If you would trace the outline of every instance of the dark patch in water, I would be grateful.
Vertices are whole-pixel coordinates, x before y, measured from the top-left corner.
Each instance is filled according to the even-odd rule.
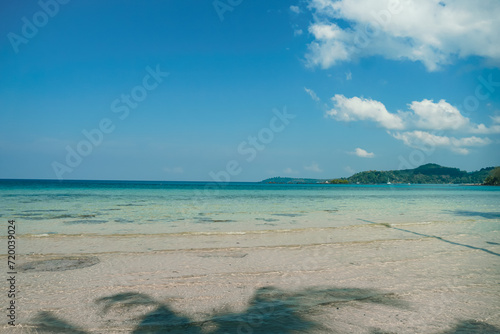
[[[277,226],[277,224],[271,223],[261,223],[259,224],[255,224],[261,226],[263,225],[266,226]]]
[[[205,218],[201,218],[203,219],[198,219],[198,223],[212,223],[229,222],[234,222],[234,220],[215,219]]]
[[[86,214],[82,215],[78,215],[79,218],[92,218],[96,217],[96,214]]]
[[[21,214],[17,214],[17,216],[24,217],[40,216],[43,214],[41,213],[19,213]]]
[[[75,218],[79,216],[75,216],[68,214],[64,214],[60,215],[56,215],[46,219],[54,219],[71,218]]]
[[[284,213],[279,213],[277,214],[273,214],[271,215],[277,216],[292,217],[304,216],[300,214]]]
[[[120,223],[132,223],[135,221],[131,220],[122,218],[117,218],[119,219],[115,219],[114,221]]]
[[[46,213],[51,211],[53,210],[51,210],[32,210],[29,212],[25,211],[25,213],[21,213],[15,216],[22,218],[34,220],[42,220],[55,219],[78,218],[91,218],[96,217],[97,214],[86,214],[82,215],[64,214],[56,214],[52,215]],[[68,211],[66,210],[54,210],[55,211]]]
[[[279,219],[267,218],[255,218],[255,220],[259,220],[267,222],[275,222],[279,221]]]
[[[330,210],[324,210],[325,212],[334,213],[339,211],[335,209],[334,209]]]
[[[24,213],[14,214],[15,219],[16,218],[21,218],[27,220],[39,220],[44,219],[41,213],[28,213],[22,214]]]
[[[68,225],[77,224],[101,224],[109,222],[106,220],[75,220],[73,221],[67,221],[63,223],[66,224],[70,224]]]
[[[485,242],[492,245],[500,245],[500,243],[492,242]]]
[[[119,204],[116,206],[127,206],[125,207],[132,206],[145,206],[141,204],[136,204],[130,203],[128,204]]]
[[[40,199],[33,199],[31,200],[20,200],[19,202],[24,204],[28,204],[43,201]]]
[[[18,266],[17,270],[20,272],[32,272],[51,271],[49,272],[71,270],[84,268],[92,266],[100,262],[99,258],[94,256],[83,256],[79,257],[67,257],[29,262],[22,265]]]
[[[47,210],[49,209],[45,210],[41,209],[39,210],[25,210],[22,212],[63,212],[68,210]]]
[[[471,217],[477,216],[488,219],[499,219],[500,217],[500,212],[481,212],[477,211],[457,210],[453,211],[449,210],[446,211],[453,213],[457,215]]]

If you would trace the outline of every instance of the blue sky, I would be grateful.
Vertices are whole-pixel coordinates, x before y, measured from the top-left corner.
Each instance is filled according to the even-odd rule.
[[[480,7],[465,1],[358,1],[348,0],[256,1],[69,1],[43,0],[39,2],[3,3],[0,9],[0,178],[163,180],[206,180],[255,181],[274,176],[323,178],[349,176],[358,171],[412,168],[429,161],[470,171],[500,164],[500,23],[500,2],[483,0]]]

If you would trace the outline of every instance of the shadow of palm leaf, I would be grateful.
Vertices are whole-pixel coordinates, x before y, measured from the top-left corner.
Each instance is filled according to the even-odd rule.
[[[298,291],[287,291],[272,287],[265,287],[257,290],[246,311],[242,313],[224,314],[215,315],[212,321],[218,326],[214,334],[244,333],[249,332],[257,334],[264,333],[290,333],[305,332],[322,327],[320,323],[311,320],[310,316],[322,309],[339,305],[343,303],[352,302],[375,303],[404,308],[409,307],[406,303],[399,301],[392,295],[369,289],[335,288],[324,289],[318,288],[311,288]]]
[[[73,325],[68,322],[57,317],[50,312],[43,311],[38,313],[33,320],[36,324],[37,331],[49,333],[54,333],[77,334],[86,334],[86,332]]]
[[[251,333],[255,334],[274,333],[289,333],[306,332],[324,327],[319,323],[311,319],[314,314],[327,310],[345,303],[372,303],[385,305],[398,308],[407,308],[408,304],[397,299],[394,295],[371,289],[341,288],[311,288],[294,291],[289,291],[273,287],[264,287],[257,290],[250,300],[246,309],[242,312],[221,311],[214,314],[204,321],[196,321],[186,316],[176,313],[167,304],[156,301],[148,295],[131,292],[117,294],[97,299],[96,303],[103,307],[103,313],[107,313],[113,308],[128,309],[134,306],[154,306],[155,308],[138,319],[138,323],[131,333],[135,334],[157,334],[161,333],[214,334]],[[40,312],[37,317],[38,329],[43,330],[54,333],[86,333],[47,312]]]
[[[189,318],[178,315],[166,305],[158,302],[146,294],[130,292],[113,295],[97,299],[95,303],[103,305],[103,313],[107,313],[113,309],[130,309],[134,307],[153,305],[157,307],[155,309],[139,319],[140,323],[132,333],[137,334],[172,333],[182,333],[195,334],[200,333],[198,326],[193,324]]]
[[[134,334],[157,334],[168,333],[179,334],[183,333],[190,334],[201,334],[201,324],[193,321],[187,317],[180,316],[173,311],[166,305],[160,304],[160,306],[153,311],[149,313],[143,318],[141,322],[132,332]]]
[[[500,328],[494,326],[487,323],[474,320],[467,320],[459,322],[453,329],[439,334],[496,334],[500,333]]]
[[[154,305],[158,303],[146,294],[143,294],[131,292],[117,294],[110,296],[97,299],[96,302],[98,304],[103,304],[103,313],[108,313],[113,307],[127,308],[144,305]]]

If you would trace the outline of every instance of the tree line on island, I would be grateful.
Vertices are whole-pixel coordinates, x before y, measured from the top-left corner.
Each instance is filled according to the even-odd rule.
[[[429,163],[413,169],[382,171],[371,170],[357,173],[347,178],[327,179],[298,178],[280,177],[275,177],[263,180],[262,183],[291,184],[383,184],[387,183],[394,184],[467,184],[500,185],[500,167],[493,167],[483,168],[479,171],[469,172],[461,170],[458,168],[444,167],[437,164]]]

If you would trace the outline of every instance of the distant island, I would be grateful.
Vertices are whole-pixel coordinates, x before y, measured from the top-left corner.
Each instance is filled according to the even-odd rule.
[[[470,172],[464,171],[457,168],[445,167],[433,163],[429,163],[413,169],[382,171],[371,170],[358,173],[346,178],[328,179],[295,178],[283,177],[275,177],[264,180],[260,183],[292,184],[409,184],[465,184],[488,185],[500,185],[500,167],[492,167],[484,168],[478,171]]]

